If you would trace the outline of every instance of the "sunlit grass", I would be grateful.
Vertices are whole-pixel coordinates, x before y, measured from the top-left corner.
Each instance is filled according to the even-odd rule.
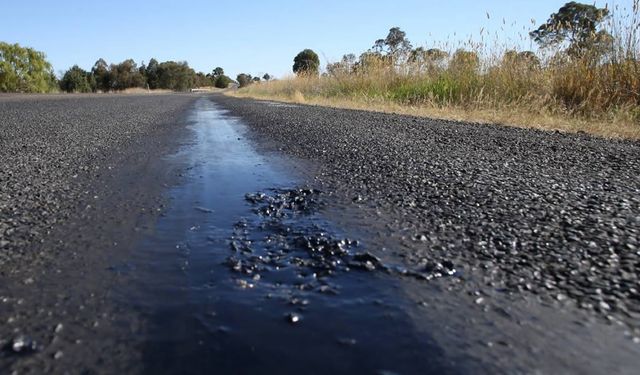
[[[440,60],[403,61],[399,64],[382,59],[373,59],[356,70],[334,71],[319,77],[312,76],[290,77],[266,83],[255,84],[237,91],[234,95],[351,108],[386,111],[459,120],[499,123],[520,126],[576,132],[582,131],[603,136],[640,139],[640,70],[638,32],[640,25],[637,0],[630,11],[614,10],[614,14],[623,14],[609,20],[606,27],[614,38],[614,45],[605,58],[588,56],[578,59],[568,57],[562,49],[535,54],[517,52],[501,43],[498,37],[488,43],[481,34],[481,42],[469,41],[447,50],[449,43],[441,43],[448,56]]]

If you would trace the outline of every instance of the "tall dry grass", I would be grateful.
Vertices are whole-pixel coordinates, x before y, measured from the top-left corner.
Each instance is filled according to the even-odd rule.
[[[336,64],[329,74],[319,76],[293,77],[247,87],[239,91],[236,95],[357,108],[399,112],[464,120],[505,123],[515,125],[574,131],[584,131],[604,136],[640,139],[640,60],[638,32],[640,28],[638,0],[634,0],[634,8],[626,12],[617,8],[605,27],[613,37],[612,47],[604,53],[588,54],[580,58],[571,57],[562,49],[535,54],[528,52],[517,52],[500,45],[500,41],[467,45],[445,55],[430,55],[422,48],[410,58],[399,61],[379,56],[362,57],[356,69],[349,64]]]

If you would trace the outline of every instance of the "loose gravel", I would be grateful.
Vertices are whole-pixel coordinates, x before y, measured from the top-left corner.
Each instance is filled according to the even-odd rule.
[[[447,262],[461,271],[462,278],[469,289],[479,288],[515,295],[534,295],[546,302],[574,305],[598,317],[623,322],[639,331],[640,313],[640,143],[596,138],[587,135],[537,131],[490,125],[468,124],[388,114],[299,105],[287,105],[217,96],[212,99],[246,121],[261,144],[267,143],[293,156],[317,162],[320,168],[315,174],[321,182],[342,191],[352,203],[378,213],[374,221],[383,221],[390,232],[403,233],[407,250],[398,255],[413,266]]]
[[[116,174],[121,167],[120,163],[132,155],[141,154],[152,155],[165,146],[164,138],[173,134],[176,116],[181,115],[194,97],[177,95],[155,96],[106,96],[35,96],[23,97],[3,96],[0,100],[0,273],[11,272],[7,264],[19,258],[32,257],[54,228],[79,215],[82,210],[102,198],[97,192],[107,176]]]
[[[248,123],[257,145],[310,161],[327,202],[347,211],[371,214],[361,225],[396,237],[397,248],[392,249],[416,276],[437,272],[445,276],[423,282],[452,282],[470,293],[473,306],[484,306],[493,292],[511,296],[532,296],[556,305],[572,304],[595,317],[623,322],[640,338],[640,143],[476,124],[465,124],[386,114],[264,102],[213,96],[213,100]],[[126,266],[109,259],[109,252],[119,250],[128,238],[122,235],[145,227],[137,218],[141,212],[161,212],[162,185],[170,180],[169,164],[156,161],[178,147],[180,137],[186,137],[183,115],[197,97],[189,95],[131,96],[0,96],[0,335],[0,372],[100,372],[110,362],[115,372],[140,372],[140,368],[117,368],[117,364],[141,364],[132,343],[123,338],[140,336],[138,318],[113,305],[114,294],[127,288]],[[386,254],[383,259],[371,237],[349,237],[349,241],[362,240],[340,259],[360,270],[388,272]],[[305,203],[290,192],[248,194],[247,199],[263,217],[301,208],[326,209]],[[311,231],[298,254],[317,256],[317,248],[340,248],[341,240]],[[247,258],[230,259],[229,266],[244,272],[270,265]],[[247,241],[237,227],[237,246],[260,243]],[[291,324],[304,323],[302,315],[286,315]],[[280,245],[299,246],[284,239]]]
[[[86,95],[22,96],[0,96],[0,322],[0,373],[104,373],[104,363],[110,363],[108,372],[133,373],[141,362],[130,338],[140,336],[136,315],[116,304],[114,294],[125,289],[126,279],[120,276],[119,267],[138,235],[162,211],[164,187],[175,181],[181,166],[170,167],[162,158],[178,149],[182,141],[189,141],[184,115],[197,97],[189,95]]]

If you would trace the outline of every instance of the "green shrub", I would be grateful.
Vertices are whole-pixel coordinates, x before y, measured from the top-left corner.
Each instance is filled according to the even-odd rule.
[[[91,82],[93,81],[93,87],[95,87],[95,79],[91,74],[80,68],[76,64],[66,72],[63,77],[60,81],[60,89],[69,93],[75,92],[76,93],[86,93],[92,91],[92,86]]]
[[[318,55],[314,51],[310,49],[305,49],[297,54],[294,59],[293,72],[299,75],[318,75],[320,63]]]
[[[215,88],[222,88],[222,89],[226,88],[230,85],[229,84],[233,82],[232,79],[227,76],[223,74],[216,77],[214,84]]]
[[[11,92],[42,93],[56,91],[57,82],[50,63],[46,59],[45,54],[27,47],[22,47],[18,44],[9,44],[4,42],[0,42],[0,92]]]

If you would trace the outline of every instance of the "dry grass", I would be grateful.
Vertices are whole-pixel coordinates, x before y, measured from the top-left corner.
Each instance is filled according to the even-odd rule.
[[[306,97],[298,90],[294,90],[290,95],[260,84],[262,90],[256,90],[258,86],[252,86],[250,90],[229,91],[225,93],[230,96],[252,98],[262,100],[272,100],[289,103],[315,105],[338,108],[363,110],[466,122],[497,124],[525,128],[529,128],[574,133],[583,132],[609,138],[632,139],[640,140],[640,124],[621,120],[611,121],[596,121],[555,115],[541,111],[537,113],[527,113],[518,108],[510,109],[506,108],[498,109],[467,109],[450,106],[440,106],[406,105],[383,100],[369,99],[326,97],[318,96]],[[272,81],[269,85],[277,83]]]
[[[417,59],[393,60],[384,55],[361,57],[359,66],[335,64],[328,74],[319,77],[313,76],[293,77],[249,86],[230,94],[237,96],[347,108],[371,110],[464,121],[494,123],[523,127],[571,132],[584,132],[611,138],[640,139],[640,69],[638,31],[640,27],[637,3],[631,14],[611,21],[607,27],[614,39],[612,49],[604,53],[589,53],[580,58],[568,56],[565,50],[547,51],[543,54],[518,53],[494,40],[491,44],[469,44],[434,61],[432,55]]]

